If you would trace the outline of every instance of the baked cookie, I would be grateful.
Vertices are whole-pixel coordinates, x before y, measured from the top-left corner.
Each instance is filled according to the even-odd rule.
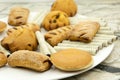
[[[34,23],[29,23],[25,25],[15,26],[18,27],[22,27],[25,28],[23,27],[31,29],[33,32],[40,31],[40,26]]]
[[[53,30],[50,31],[45,34],[45,38],[48,43],[53,46],[55,46],[59,43],[66,39],[68,39],[69,36],[72,29],[72,27],[70,26],[67,26],[63,27]]]
[[[82,50],[74,49],[76,48],[69,48],[67,49],[61,50],[55,53],[51,54],[50,59],[54,66],[59,69],[65,71],[76,71],[85,69],[93,65],[93,59],[91,54],[90,56],[90,53],[86,51]]]
[[[19,7],[15,7],[11,9],[10,12],[8,19],[8,24],[13,26],[17,26],[26,24],[28,19],[29,14],[29,10],[25,8]]]
[[[44,19],[42,23],[42,26],[47,30],[51,30],[61,27],[65,26],[70,24],[70,22],[66,13],[59,11],[51,11],[53,12],[49,12]]]
[[[0,51],[0,67],[4,66],[7,62],[7,58],[2,51],[1,53]]]
[[[7,27],[6,23],[5,23],[1,21],[0,22],[0,32],[3,32],[6,28]]]
[[[54,11],[59,10],[64,12],[68,14],[67,15],[71,17],[75,15],[77,12],[77,6],[75,2],[73,1],[75,0],[57,0],[52,4],[51,11]]]
[[[31,51],[25,50],[20,50],[18,51],[17,51],[11,54],[8,58],[8,62],[9,66],[14,67],[21,67],[31,69],[37,71],[44,71],[48,70],[51,66],[51,64],[49,60],[49,57],[44,54],[42,54],[38,52]]]
[[[3,40],[1,42],[2,46],[11,51],[12,52],[19,50],[31,50],[32,51],[37,49],[37,40],[34,32],[30,29],[26,27],[17,27],[9,29],[7,33],[9,35],[7,37],[3,38]]]
[[[91,42],[95,35],[99,29],[100,28],[100,24],[98,22],[88,21],[83,21],[85,22],[80,22],[80,23],[74,26],[74,28],[73,28],[69,38],[70,40],[75,41],[89,42]]]

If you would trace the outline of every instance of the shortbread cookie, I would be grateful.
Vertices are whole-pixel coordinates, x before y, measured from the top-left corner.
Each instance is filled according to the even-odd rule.
[[[47,30],[51,30],[61,27],[65,26],[70,24],[70,22],[66,13],[59,11],[51,11],[53,12],[49,12],[44,19],[42,23],[42,26]]]
[[[75,15],[77,12],[77,6],[75,2],[73,1],[75,0],[54,0],[56,1],[52,4],[51,11],[54,11],[59,10],[64,12],[68,14],[67,15],[71,17]]]
[[[68,39],[69,36],[72,29],[72,27],[70,26],[67,26],[63,27],[53,30],[50,31],[45,34],[45,38],[48,43],[53,46],[57,46],[56,45],[64,40]]]
[[[7,33],[9,35],[7,37],[3,38],[3,40],[1,42],[2,46],[11,51],[12,52],[19,50],[31,50],[32,51],[37,49],[37,40],[35,34],[31,29],[24,27],[17,27],[9,29]]]
[[[10,12],[8,20],[8,24],[14,26],[23,25],[27,23],[28,18],[29,14],[29,10],[25,8],[19,7],[15,7],[11,9]]]
[[[69,38],[70,40],[75,41],[89,42],[91,42],[95,35],[99,29],[100,28],[100,24],[98,22],[88,21],[83,21],[85,22],[80,22],[80,23],[74,26],[74,28],[73,28]]]
[[[54,66],[59,69],[65,71],[76,71],[85,69],[91,67],[93,64],[93,59],[89,52],[86,51],[73,48],[67,48],[69,49],[65,49],[52,54],[51,53],[50,59]]]
[[[21,67],[31,69],[37,71],[44,71],[48,70],[51,66],[51,64],[49,60],[49,57],[44,54],[37,52],[25,50],[20,50],[18,51],[17,51],[11,54],[8,58],[8,62],[9,66],[14,67]]]
[[[1,21],[0,22],[0,32],[3,32],[6,28],[7,27],[6,23],[5,23]]]
[[[3,52],[0,52],[0,67],[4,66],[7,62],[7,58]]]

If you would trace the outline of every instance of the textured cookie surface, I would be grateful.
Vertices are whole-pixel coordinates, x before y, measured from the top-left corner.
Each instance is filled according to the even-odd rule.
[[[51,11],[54,11],[59,10],[64,12],[68,14],[67,15],[71,17],[75,15],[77,12],[77,6],[75,2],[73,1],[75,0],[56,0],[53,4],[51,8]]]
[[[25,50],[21,50],[17,51],[11,54],[8,59],[8,64],[12,67],[20,67],[32,69],[38,71],[43,71],[47,70],[51,67],[51,63],[49,61],[49,57],[44,54],[42,54],[38,52],[31,51]]]
[[[17,27],[9,29],[7,33],[9,35],[4,38],[3,39],[1,42],[2,46],[11,51],[12,52],[19,50],[31,50],[32,51],[37,49],[37,40],[34,32],[32,32],[34,31],[26,27]]]
[[[48,43],[53,46],[57,46],[56,45],[64,40],[68,39],[69,36],[72,29],[72,26],[65,26],[63,27],[49,31],[45,34],[45,38]]]
[[[79,24],[75,25],[74,28],[73,28],[69,38],[70,40],[75,41],[89,42],[91,42],[94,37],[99,29],[100,28],[100,24],[98,22],[90,21],[82,21],[84,22],[79,22]]]
[[[7,26],[6,23],[5,23],[1,21],[0,22],[0,32],[4,31],[5,30]]]
[[[7,58],[2,51],[1,53],[0,51],[0,67],[4,66],[7,62]]]
[[[31,29],[33,32],[40,31],[40,26],[37,24],[33,23],[29,23],[25,25],[21,25],[17,27],[25,27]]]
[[[15,7],[11,9],[10,12],[8,20],[8,24],[13,26],[17,26],[26,24],[28,19],[29,14],[29,10],[25,8],[19,7]]]
[[[53,12],[49,12],[44,19],[42,23],[42,26],[47,30],[51,30],[61,27],[65,26],[70,24],[67,14],[63,12],[59,11],[51,11]]]

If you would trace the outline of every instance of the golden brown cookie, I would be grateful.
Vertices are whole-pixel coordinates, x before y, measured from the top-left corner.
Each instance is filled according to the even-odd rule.
[[[53,46],[57,46],[56,45],[64,40],[68,39],[69,36],[72,29],[72,27],[70,26],[67,26],[63,27],[56,29],[50,31],[45,34],[45,38],[48,43]]]
[[[25,25],[15,26],[18,28],[16,29],[23,30],[22,28],[27,28],[33,31],[33,32],[40,31],[40,26],[34,23],[30,23]],[[13,30],[17,28],[12,28],[8,30],[7,34],[10,34],[11,32],[12,29],[12,32],[16,30]],[[18,32],[19,32],[19,31],[18,30]]]
[[[42,26],[47,30],[51,30],[61,27],[65,26],[70,24],[70,22],[66,13],[59,11],[51,11],[53,12],[49,12],[45,17],[42,23]]]
[[[85,69],[93,65],[93,59],[89,52],[83,50],[79,50],[74,48],[69,48],[71,49],[67,49],[59,51],[55,53],[51,54],[50,59],[54,66],[61,70],[66,71],[76,71]]]
[[[18,27],[22,27],[25,28],[23,27],[28,28],[35,32],[38,31],[40,31],[40,26],[34,23],[29,23],[25,25],[15,26]]]
[[[98,22],[88,21],[84,21],[82,22],[81,22],[78,24],[73,27],[75,28],[73,28],[69,38],[70,40],[75,41],[89,42],[91,42],[95,35],[99,29],[100,28],[100,24]]]
[[[0,51],[0,67],[4,66],[7,62],[7,58],[2,51],[1,53]]]
[[[0,22],[0,32],[3,32],[6,28],[7,27],[6,23],[5,23],[1,21]]]
[[[3,40],[1,42],[2,46],[11,51],[12,52],[19,50],[31,50],[32,51],[37,49],[37,40],[34,32],[30,29],[26,27],[17,27],[9,29],[7,33],[9,35],[7,37],[3,38]]]
[[[71,17],[75,15],[77,12],[77,6],[74,0],[54,0],[56,1],[52,4],[51,11],[54,11],[59,10],[64,12],[68,14],[67,15]]]
[[[26,24],[28,19],[29,14],[29,10],[25,8],[19,7],[15,7],[11,9],[10,12],[8,20],[8,24],[13,26],[17,26]]]
[[[21,67],[31,69],[37,71],[44,71],[48,70],[51,66],[51,64],[49,60],[49,57],[44,54],[37,52],[25,50],[20,50],[18,51],[17,51],[11,54],[8,58],[8,62],[9,66],[14,67]]]
[[[22,27],[27,27],[34,31],[34,32],[39,31],[40,31],[40,26],[34,23],[28,23],[30,24],[22,25]]]

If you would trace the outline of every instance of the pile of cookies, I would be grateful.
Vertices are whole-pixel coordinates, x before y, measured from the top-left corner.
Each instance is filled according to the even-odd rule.
[[[58,51],[56,51],[53,47],[58,45],[60,43],[65,40],[68,40],[78,42],[88,43],[92,42],[93,39],[100,28],[100,24],[98,22],[94,21],[84,21],[77,23],[79,24],[71,25],[69,18],[70,17],[74,17],[77,12],[77,6],[74,0],[57,0],[52,4],[51,9],[51,11],[46,15],[41,24],[42,25],[39,25],[35,23],[28,23],[28,19],[30,11],[28,9],[20,7],[15,7],[10,10],[10,13],[8,19],[8,25],[11,25],[12,27],[7,30],[6,28],[7,24],[1,21],[0,22],[0,32],[6,32],[7,35],[1,40],[0,51],[0,67],[5,65],[7,62],[9,66],[14,67],[21,67],[31,69],[37,71],[45,71],[51,68],[52,64],[57,68],[64,71],[76,71],[85,69],[93,65],[93,58],[90,52],[84,50],[73,48],[69,48]],[[42,27],[47,31],[44,36],[40,31],[41,27]],[[7,31],[3,31],[6,29]],[[35,51],[39,49],[39,51]]]

